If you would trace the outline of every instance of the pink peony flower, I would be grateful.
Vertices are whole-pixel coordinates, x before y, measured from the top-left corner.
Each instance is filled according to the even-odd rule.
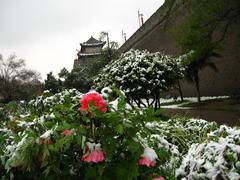
[[[101,162],[105,160],[105,156],[103,151],[102,151],[100,146],[102,145],[88,142],[86,146],[86,148],[88,152],[82,156],[81,160],[85,162],[92,163],[97,163]]]
[[[91,93],[84,94],[81,100],[80,99],[80,104],[82,105],[80,109],[80,111],[85,111],[89,112],[88,105],[89,107],[89,103],[94,102],[94,107],[101,112],[105,112],[107,111],[107,107],[106,103],[100,94],[96,92],[89,92]]]
[[[63,133],[65,136],[69,136],[71,134],[71,130],[67,129],[66,130],[65,129]]]
[[[164,180],[164,177],[160,176],[161,177],[156,177],[151,180]]]
[[[155,161],[151,161],[149,158],[145,157],[141,157],[139,160],[139,165],[144,165],[148,167],[154,167],[156,163]]]
[[[156,164],[156,160],[158,157],[155,151],[151,148],[148,147],[144,149],[144,153],[141,156],[141,157],[138,162],[140,166],[141,165],[149,167],[154,167]]]

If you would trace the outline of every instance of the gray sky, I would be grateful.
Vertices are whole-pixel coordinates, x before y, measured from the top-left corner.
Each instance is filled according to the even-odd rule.
[[[91,35],[97,39],[101,31],[108,31],[110,36],[110,40],[116,41],[122,44],[122,29],[126,33],[128,38],[139,28],[137,10],[144,14],[145,21],[163,4],[164,0],[78,0],[0,0],[0,53],[5,59],[13,52],[20,58],[25,58],[28,67],[41,72],[43,79],[51,70],[56,74],[64,67],[70,70],[72,69],[74,60],[76,55],[76,48],[80,49],[79,43],[87,40]]]

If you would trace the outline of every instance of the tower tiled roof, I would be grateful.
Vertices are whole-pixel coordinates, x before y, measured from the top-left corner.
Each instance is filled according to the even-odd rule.
[[[86,42],[82,43],[81,44],[81,45],[86,46],[90,46],[103,45],[107,42],[103,41],[100,41],[96,39],[91,36]]]

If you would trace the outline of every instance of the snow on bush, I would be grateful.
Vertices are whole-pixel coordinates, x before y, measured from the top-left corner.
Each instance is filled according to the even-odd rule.
[[[139,162],[146,146],[140,142],[138,132],[144,132],[141,136],[145,139],[151,132],[143,127],[147,118],[136,110],[126,109],[126,104],[123,93],[120,93],[115,107],[96,92],[91,92],[83,95],[76,90],[66,90],[57,94],[53,95],[47,92],[26,104],[25,108],[21,109],[21,105],[15,107],[16,112],[6,114],[6,121],[2,121],[0,128],[0,158],[1,162],[0,169],[0,175],[6,179],[14,177],[18,178],[37,179],[51,178],[56,179],[60,177],[64,179],[68,178],[93,179],[97,177],[112,179],[123,179],[128,178],[135,179],[140,177],[144,179],[161,176],[163,176],[167,179],[174,176],[174,169],[168,166],[172,153],[168,148],[168,144],[157,147],[156,143],[149,143],[148,147],[155,150],[158,158],[154,160],[154,164],[149,167]],[[159,169],[163,164],[166,168]],[[16,111],[19,107],[21,111]],[[155,117],[155,121],[159,118]]]
[[[218,127],[216,123],[209,122],[199,119],[178,118],[165,120],[159,119],[159,113],[151,109],[139,110],[128,108],[123,93],[115,92],[119,97],[114,103],[99,96],[95,99],[99,103],[94,103],[90,101],[81,101],[88,110],[81,109],[80,101],[83,97],[89,100],[90,96],[84,96],[76,90],[66,90],[60,93],[53,95],[47,92],[26,104],[24,108],[21,104],[18,106],[11,104],[14,108],[6,106],[9,110],[4,119],[0,124],[0,176],[6,179],[14,178],[43,179],[47,177],[55,179],[61,178],[65,179],[70,178],[109,179],[150,179],[161,176],[167,179],[181,178],[190,179],[209,179],[221,177],[225,179],[239,179],[240,129],[232,128],[225,126]],[[104,97],[110,97],[106,92],[114,93],[112,89],[104,89]],[[107,111],[101,111],[98,106],[106,105],[102,101],[106,101]],[[145,150],[151,148],[151,152]]]
[[[236,180],[240,179],[240,128],[232,128],[222,125],[217,130],[213,131],[208,134],[208,139],[202,143],[192,144],[187,153],[184,157],[180,166],[176,171],[176,175],[178,178],[193,179],[213,179]]]
[[[154,129],[154,130],[150,136],[154,138],[154,142],[156,142],[160,141],[162,145],[172,152],[178,152],[180,153],[174,153],[178,155],[186,153],[191,144],[204,141],[207,137],[207,134],[216,129],[217,128],[217,124],[212,122],[208,122],[204,120],[200,119],[174,118],[176,119],[170,119],[167,121],[149,122],[145,124],[145,127],[150,130]],[[168,141],[167,142],[169,143],[162,143],[164,142]]]
[[[184,68],[181,64],[181,58],[174,58],[170,56],[163,54],[159,52],[154,53],[150,53],[146,51],[131,50],[124,54],[118,59],[113,61],[108,65],[102,71],[95,80],[95,87],[101,89],[107,86],[115,86],[126,93],[127,99],[129,103],[135,102],[139,107],[144,103],[140,100],[143,98],[147,100],[146,106],[151,106],[154,102],[158,106],[160,105],[158,101],[160,96],[160,92],[168,90],[174,85],[177,80],[183,77]],[[152,98],[152,102],[149,101],[149,98]]]

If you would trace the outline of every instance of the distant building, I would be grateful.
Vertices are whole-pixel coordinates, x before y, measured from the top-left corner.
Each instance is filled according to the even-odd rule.
[[[82,66],[86,64],[90,61],[96,58],[100,55],[102,47],[104,46],[106,42],[105,41],[101,41],[97,40],[91,36],[90,39],[85,42],[81,43],[80,42],[81,49],[77,54],[77,59],[74,60],[74,67],[72,68],[76,68]]]

